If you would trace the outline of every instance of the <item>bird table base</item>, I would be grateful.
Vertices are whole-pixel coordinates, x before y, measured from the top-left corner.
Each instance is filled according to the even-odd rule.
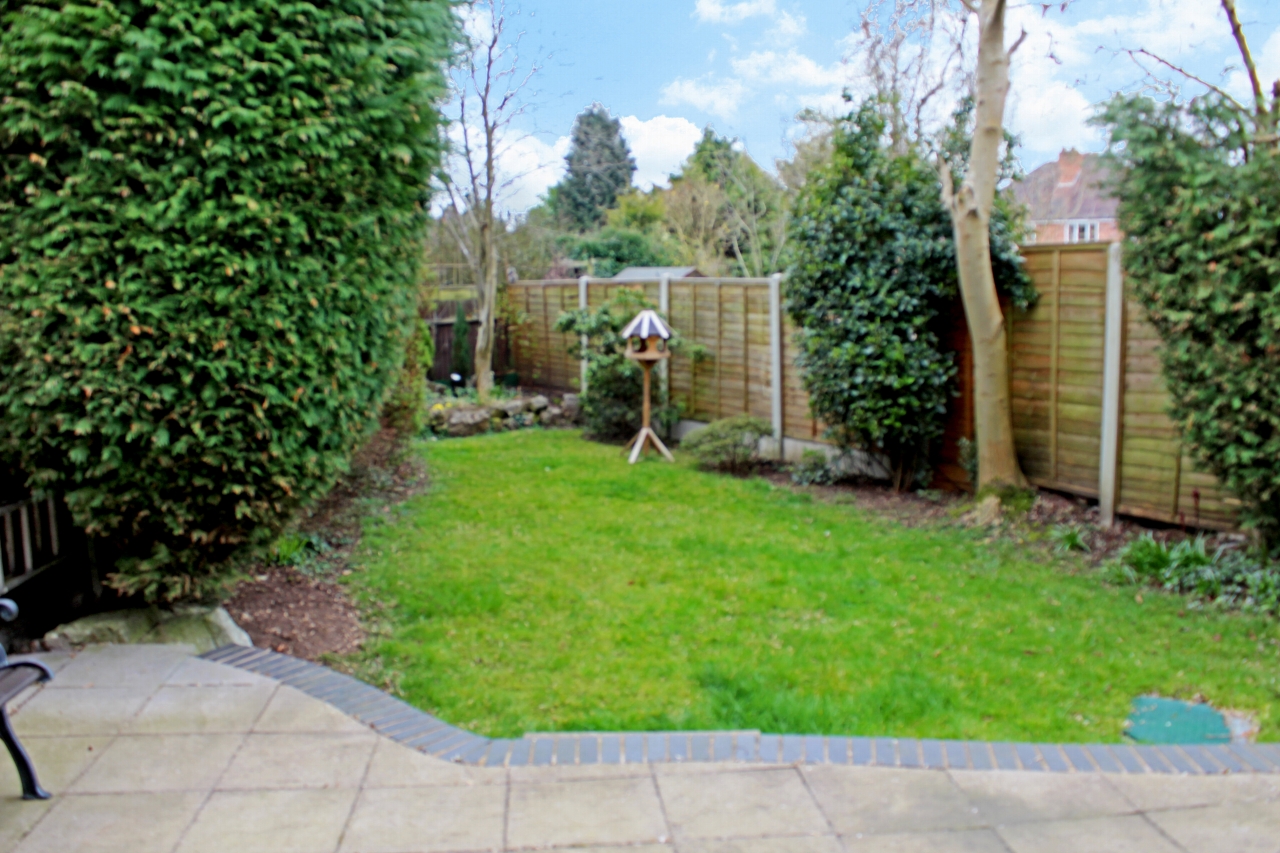
[[[635,464],[639,459],[646,445],[650,444],[670,462],[674,462],[673,456],[652,428],[646,425],[626,447],[632,451],[629,460],[630,464]]]

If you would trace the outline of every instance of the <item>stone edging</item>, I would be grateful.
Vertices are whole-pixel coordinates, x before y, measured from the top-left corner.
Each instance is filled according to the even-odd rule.
[[[478,766],[626,764],[653,762],[743,762],[773,764],[829,764],[928,769],[1019,770],[1059,773],[1188,774],[1280,773],[1280,744],[1156,746],[1000,743],[879,738],[761,734],[757,731],[529,734],[519,739],[488,739],[452,726],[358,680],[319,665],[267,650],[228,645],[200,657],[270,677],[331,705],[395,741],[441,759]]]

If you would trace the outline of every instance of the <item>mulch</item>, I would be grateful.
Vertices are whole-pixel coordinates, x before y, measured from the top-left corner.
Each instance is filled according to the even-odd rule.
[[[373,508],[394,506],[420,492],[428,484],[423,461],[408,451],[405,442],[391,429],[382,429],[353,457],[349,473],[299,521],[293,533],[322,543],[321,552],[309,554],[302,566],[255,565],[248,569],[249,579],[241,583],[224,606],[235,621],[247,632],[256,646],[313,661],[359,652],[366,637],[358,608],[339,579],[355,570],[352,563],[360,542],[362,517]]]

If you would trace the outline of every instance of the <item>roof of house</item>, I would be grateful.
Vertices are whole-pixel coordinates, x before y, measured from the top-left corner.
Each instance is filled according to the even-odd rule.
[[[1109,177],[1109,171],[1099,154],[1081,154],[1074,150],[1063,150],[1056,161],[1041,166],[1011,187],[1014,198],[1028,208],[1028,217],[1031,222],[1112,219],[1116,217],[1117,200],[1102,187]]]
[[[612,280],[619,281],[648,281],[660,279],[664,275],[673,279],[694,278],[706,277],[694,267],[629,267],[622,270],[614,276]]]

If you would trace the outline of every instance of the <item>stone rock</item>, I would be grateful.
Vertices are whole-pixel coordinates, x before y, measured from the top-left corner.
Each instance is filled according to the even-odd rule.
[[[986,497],[970,512],[966,516],[966,521],[975,526],[991,526],[1000,522],[1003,513],[1003,509],[1000,497],[993,494]]]
[[[234,622],[223,607],[181,606],[169,611],[155,607],[98,614],[59,626],[45,635],[44,642],[49,649],[61,649],[90,644],[174,643],[193,646],[198,654],[228,645],[253,646],[248,634]]]
[[[506,417],[513,417],[525,411],[526,409],[526,401],[517,398],[499,403],[496,408],[499,411]]]
[[[550,407],[550,401],[545,395],[537,395],[529,400],[529,409],[535,413],[539,413]]]
[[[544,426],[556,426],[560,424],[564,417],[564,411],[561,407],[555,406],[548,406],[539,416],[539,422]]]
[[[565,420],[569,423],[575,424],[579,422],[582,413],[582,409],[579,395],[575,394],[565,394],[563,398],[563,407]]]
[[[477,408],[458,408],[449,410],[446,423],[449,437],[466,437],[487,431],[492,417],[492,411],[484,406]]]

